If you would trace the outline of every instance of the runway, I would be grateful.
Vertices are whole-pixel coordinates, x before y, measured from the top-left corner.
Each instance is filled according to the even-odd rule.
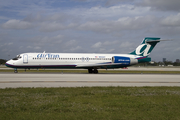
[[[83,87],[104,86],[138,86],[136,87],[145,86],[180,86],[180,75],[175,75],[169,74],[163,75],[165,74],[25,74],[20,73],[16,74],[12,73],[9,73],[5,74],[0,74],[0,88],[8,88],[29,87]]]
[[[121,69],[123,68],[115,69],[107,69],[111,71],[112,70],[121,70],[119,71],[123,70],[124,72],[124,70],[129,71],[129,70],[133,71],[131,70],[136,71],[180,71],[180,67],[138,67],[130,66],[132,67],[128,67],[128,69]],[[5,66],[0,66],[0,70],[15,70],[13,68],[9,68]],[[50,70],[60,70],[58,69],[47,69]],[[73,70],[71,69],[60,69],[63,70]],[[85,70],[83,69],[77,69],[80,70]],[[36,70],[35,68],[34,70]]]

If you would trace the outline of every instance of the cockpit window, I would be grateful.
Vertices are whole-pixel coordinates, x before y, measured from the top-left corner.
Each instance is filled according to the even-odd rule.
[[[17,60],[21,58],[21,56],[20,55],[16,55],[18,56],[12,59],[13,60]]]

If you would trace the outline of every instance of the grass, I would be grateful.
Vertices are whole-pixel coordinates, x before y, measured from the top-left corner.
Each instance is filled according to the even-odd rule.
[[[12,120],[16,119],[21,120],[21,119],[32,120],[48,120],[52,119],[69,120],[82,120],[86,119],[91,120],[99,119],[106,120],[120,120],[118,119],[127,120],[132,120],[136,119],[141,120],[180,120],[180,113],[179,115],[180,108],[180,87],[81,87],[77,88],[21,88],[11,89],[13,88],[0,89],[0,120]]]
[[[100,74],[106,73],[106,74],[110,73],[111,74],[180,74],[180,71],[149,71],[133,70],[98,70]],[[88,70],[42,70],[44,69],[36,70],[26,70],[26,71],[22,69],[20,69],[19,68],[18,73],[88,73]],[[9,69],[7,70],[0,70],[0,73],[10,72],[12,73],[15,71],[12,69],[13,70]]]

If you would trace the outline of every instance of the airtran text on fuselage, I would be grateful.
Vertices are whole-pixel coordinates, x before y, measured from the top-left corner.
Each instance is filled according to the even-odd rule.
[[[39,54],[38,53],[37,58],[59,58],[61,57],[57,54],[52,54],[49,53],[45,54]]]

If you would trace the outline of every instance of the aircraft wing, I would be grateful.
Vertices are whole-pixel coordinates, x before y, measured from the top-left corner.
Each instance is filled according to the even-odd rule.
[[[102,68],[100,69],[113,68],[115,66],[120,66],[123,64],[121,63],[108,63],[106,64],[80,64],[75,66],[78,68],[95,68],[99,69]]]

